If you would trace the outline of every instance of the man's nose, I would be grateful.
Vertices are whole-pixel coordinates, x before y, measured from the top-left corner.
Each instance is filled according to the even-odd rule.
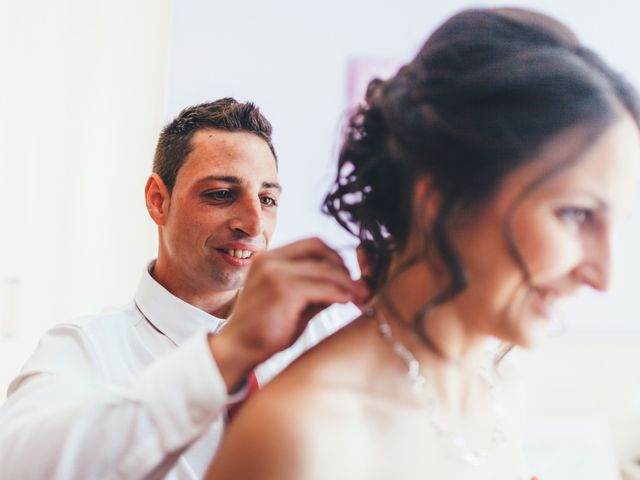
[[[231,229],[238,233],[242,233],[244,236],[255,237],[261,234],[264,228],[263,212],[261,203],[259,199],[247,199],[242,201],[237,202],[234,211],[234,215],[229,223]]]

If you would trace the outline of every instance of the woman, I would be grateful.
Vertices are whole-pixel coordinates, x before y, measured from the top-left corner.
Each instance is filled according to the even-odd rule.
[[[361,317],[303,357],[250,402],[234,422],[208,475],[212,479],[529,479],[520,444],[524,408],[519,387],[501,359],[505,352],[489,348],[499,340],[501,344],[530,347],[545,329],[555,303],[584,285],[604,291],[609,283],[609,240],[613,226],[627,213],[640,173],[640,139],[636,98],[632,89],[563,25],[543,15],[519,9],[467,10],[449,19],[428,40],[415,59],[388,81],[373,81],[369,88],[365,106],[353,116],[340,154],[337,180],[325,203],[325,209],[369,247],[367,267],[379,291]]]

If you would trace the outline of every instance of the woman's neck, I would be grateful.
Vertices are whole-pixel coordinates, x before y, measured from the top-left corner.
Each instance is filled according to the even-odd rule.
[[[449,302],[438,306],[420,320],[424,338],[416,332],[414,321],[416,314],[424,309],[443,287],[436,286],[428,267],[424,262],[412,266],[398,275],[392,278],[372,303],[374,310],[385,318],[390,325],[394,338],[408,349],[420,365],[421,374],[425,376],[441,401],[455,411],[465,411],[479,389],[485,389],[478,381],[481,367],[490,360],[490,355],[487,351],[487,346],[494,340],[475,329],[472,322],[457,313],[454,302]]]

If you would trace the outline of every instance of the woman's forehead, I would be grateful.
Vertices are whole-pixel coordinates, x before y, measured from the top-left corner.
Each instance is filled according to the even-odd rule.
[[[625,114],[616,119],[597,135],[589,138],[587,130],[574,130],[558,137],[547,144],[533,161],[513,173],[506,187],[514,195],[519,191],[529,188],[532,198],[548,193],[578,192],[587,193],[599,198],[616,210],[625,209],[636,189],[640,174],[640,135],[636,123],[629,115]]]

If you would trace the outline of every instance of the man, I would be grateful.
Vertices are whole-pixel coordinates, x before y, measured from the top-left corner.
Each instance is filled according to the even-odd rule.
[[[246,383],[257,366],[293,343],[313,316],[330,304],[363,300],[367,289],[351,279],[339,256],[317,239],[305,240],[265,253],[275,226],[281,188],[278,182],[276,158],[271,141],[271,126],[254,105],[226,99],[186,109],[160,133],[152,174],[144,190],[150,218],[158,225],[159,242],[158,257],[143,275],[132,304],[118,311],[59,326],[48,332],[9,389],[7,402],[0,410],[0,470],[3,478],[29,479],[154,478],[189,479],[202,476],[223,433],[227,406],[246,395]],[[314,325],[316,338],[338,325],[323,326],[321,322]],[[318,340],[308,336],[296,345],[298,352]],[[266,363],[259,368],[266,372],[282,368]]]

